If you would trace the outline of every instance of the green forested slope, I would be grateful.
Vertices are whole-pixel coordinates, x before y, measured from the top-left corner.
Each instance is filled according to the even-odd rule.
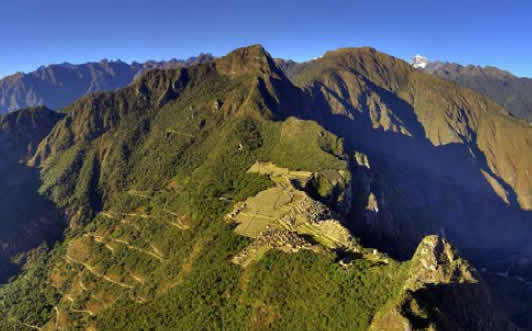
[[[40,142],[63,116],[42,106],[0,116],[0,207],[2,214],[0,221],[0,282],[3,282],[17,270],[16,264],[21,264],[24,260],[23,252],[36,247],[44,241],[51,242],[56,239],[60,238],[65,222],[51,202],[37,193],[40,183],[39,170],[24,166],[24,162],[30,158]]]
[[[361,212],[368,197],[360,185],[373,157],[357,152],[354,137],[341,135],[344,123],[328,121],[337,108],[325,108],[322,100],[308,89],[299,89],[291,83],[261,46],[238,49],[215,62],[176,70],[154,70],[142,76],[130,86],[113,93],[99,93],[82,98],[64,110],[64,116],[40,143],[27,165],[40,169],[40,193],[62,210],[70,222],[65,239],[50,249],[42,247],[29,254],[24,273],[0,289],[0,329],[85,330],[262,330],[369,329],[377,313],[385,314],[398,298],[403,298],[411,283],[432,293],[447,293],[448,287],[460,288],[484,281],[468,268],[457,268],[452,277],[437,277],[437,270],[451,268],[461,259],[452,250],[446,261],[426,261],[427,274],[419,275],[419,254],[411,261],[400,262],[379,251],[361,246],[357,238],[342,235],[350,228],[363,227]],[[485,291],[471,291],[459,301],[464,305],[478,301],[488,302],[472,313],[492,330],[513,329],[496,310]],[[235,215],[245,216],[249,224],[270,224],[257,237],[240,230]],[[289,209],[280,221],[257,202],[266,192],[280,193],[262,204]],[[403,81],[383,71],[377,75],[390,89]],[[273,171],[268,174],[250,170],[257,164],[268,164]],[[431,295],[415,298],[421,306],[431,305]],[[470,321],[459,318],[451,325],[467,327]],[[439,316],[426,324],[446,326]],[[245,264],[234,258],[244,252],[249,258]],[[299,182],[292,174],[307,178]],[[404,314],[406,321],[418,317]],[[259,206],[250,207],[249,197]],[[312,83],[313,73],[304,80]],[[383,63],[392,61],[381,55]]]

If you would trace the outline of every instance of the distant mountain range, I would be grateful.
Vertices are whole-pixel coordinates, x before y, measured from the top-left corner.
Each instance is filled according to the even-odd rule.
[[[532,121],[532,79],[518,77],[504,70],[490,66],[483,67],[474,65],[470,65],[464,66],[460,64],[436,61],[430,61],[425,57],[417,55],[412,58],[410,63],[416,68],[435,75],[447,80],[452,81],[463,87],[467,87],[487,96],[506,109],[510,114],[528,121]]]
[[[149,61],[142,63],[134,62],[130,64],[120,61],[111,61],[105,60],[76,65],[67,63],[42,66],[32,73],[18,73],[6,77],[0,80],[0,114],[28,107],[44,105],[56,110],[63,108],[78,98],[92,92],[116,90],[129,84],[140,74],[152,69],[159,68],[163,69],[176,68],[213,61],[214,57],[209,54],[201,54],[196,57],[191,57],[185,60],[173,59],[166,61]]]
[[[17,73],[6,77],[0,80],[0,114],[25,108],[43,105],[56,110],[62,109],[80,97],[93,92],[110,91],[126,86],[142,73],[154,69],[166,69],[184,67],[213,61],[216,57],[207,53],[203,53],[197,56],[184,59],[173,59],[166,61],[148,61],[143,63],[135,62],[129,64],[119,60],[113,61],[105,60],[75,65],[67,63],[42,66],[35,71],[28,73]],[[483,67],[472,65],[464,66],[454,63],[431,61],[426,57],[421,55],[417,55],[411,58],[410,64],[415,68],[454,82],[463,87],[467,87],[487,96],[500,105],[509,113],[528,122],[532,121],[532,79],[517,77],[506,71],[491,66]],[[274,59],[276,64],[289,78],[298,75],[311,61],[301,63],[285,59]]]

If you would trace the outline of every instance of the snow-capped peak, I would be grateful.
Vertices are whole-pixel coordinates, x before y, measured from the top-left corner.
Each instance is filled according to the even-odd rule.
[[[410,63],[414,68],[418,68],[423,69],[426,67],[429,62],[428,58],[419,54],[412,57]]]

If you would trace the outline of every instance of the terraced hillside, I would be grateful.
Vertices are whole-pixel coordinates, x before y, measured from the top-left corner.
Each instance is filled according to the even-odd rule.
[[[421,240],[429,210],[412,209],[405,202],[420,193],[404,190],[398,175],[410,180],[408,158],[394,159],[404,151],[399,143],[390,145],[389,159],[383,160],[382,149],[374,153],[369,150],[386,140],[368,141],[390,130],[389,141],[418,136],[417,128],[404,124],[413,118],[398,97],[370,82],[370,78],[392,88],[411,73],[395,60],[368,50],[353,51],[354,57],[361,56],[366,70],[371,63],[382,63],[377,73],[352,69],[361,64],[347,56],[341,67],[308,68],[301,73],[300,88],[292,84],[261,45],[238,49],[215,62],[173,70],[154,70],[143,75],[131,85],[118,91],[89,95],[73,103],[28,158],[25,166],[40,170],[39,194],[61,209],[70,223],[64,238],[51,249],[42,246],[28,254],[21,274],[0,289],[0,329],[31,330],[127,330],[226,329],[235,330],[386,329],[388,319],[418,328],[450,330],[479,326],[487,330],[515,330],[505,310],[500,309],[477,270],[459,256],[447,241],[434,236]],[[389,234],[386,219],[400,229],[389,253],[369,247],[367,243],[378,243],[373,233]],[[354,78],[344,90],[327,87],[315,73],[334,72]],[[408,218],[380,218],[380,213],[395,213],[403,202]],[[428,169],[445,158],[436,152],[426,165],[429,183],[436,180]],[[368,111],[380,113],[373,132],[366,127]],[[346,100],[368,101],[359,114]],[[462,308],[484,303],[457,316],[450,303]],[[359,98],[338,97],[359,86]],[[394,308],[405,303],[417,309],[407,312]],[[440,306],[434,305],[434,296],[450,298]],[[404,195],[400,200],[383,200],[383,192],[395,198]],[[420,144],[423,153],[430,151],[429,144]],[[396,259],[398,251],[409,258]],[[390,187],[382,185],[389,178]]]

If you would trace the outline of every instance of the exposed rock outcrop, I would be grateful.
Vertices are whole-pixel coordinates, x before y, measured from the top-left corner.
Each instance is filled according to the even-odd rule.
[[[405,284],[405,289],[415,291],[429,284],[466,283],[477,283],[479,280],[479,276],[476,270],[465,260],[458,256],[456,250],[444,239],[436,235],[432,235],[424,238],[419,245],[411,261],[410,272],[409,278]]]
[[[516,330],[513,326],[495,312],[490,294],[476,270],[466,261],[459,256],[454,249],[445,239],[433,235],[425,237],[419,245],[410,263],[402,290],[375,315],[369,331],[395,330],[400,331],[425,330]],[[475,301],[475,305],[470,304]]]

